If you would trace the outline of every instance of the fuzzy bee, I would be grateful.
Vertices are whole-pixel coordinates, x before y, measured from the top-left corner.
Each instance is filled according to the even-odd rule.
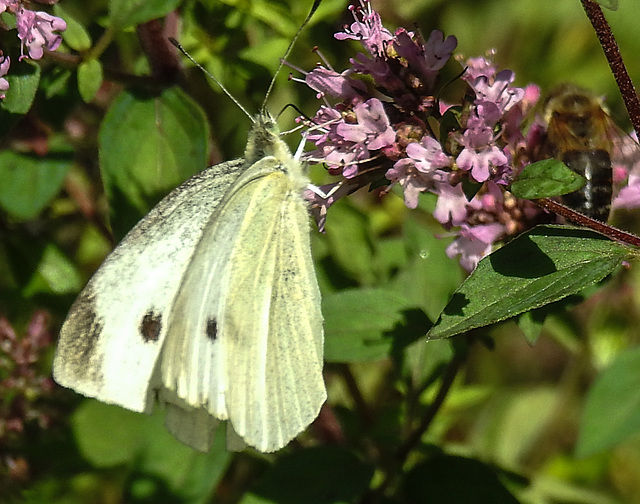
[[[562,85],[554,90],[545,101],[544,118],[546,125],[546,134],[541,146],[541,158],[556,158],[586,179],[586,185],[577,191],[562,196],[562,202],[577,211],[600,221],[607,221],[610,211],[613,191],[612,174],[612,156],[616,155],[616,144],[632,139],[620,131],[607,113],[601,99],[590,91],[571,85]]]

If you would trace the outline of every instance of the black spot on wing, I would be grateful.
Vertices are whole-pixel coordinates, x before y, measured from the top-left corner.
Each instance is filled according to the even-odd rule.
[[[160,333],[162,329],[162,315],[149,310],[144,316],[140,324],[139,330],[145,343],[148,342],[154,342],[158,341]]]
[[[210,319],[207,321],[206,334],[207,338],[211,340],[211,341],[215,341],[217,337],[217,321],[214,319]]]

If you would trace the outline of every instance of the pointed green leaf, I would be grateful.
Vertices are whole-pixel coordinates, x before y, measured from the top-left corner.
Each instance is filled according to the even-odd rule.
[[[567,226],[538,226],[480,261],[477,268],[458,289],[434,326],[428,334],[429,339],[445,338],[504,320],[533,309],[552,303],[577,292],[601,280],[624,262],[639,254],[636,250],[610,240],[591,230]]]
[[[0,206],[16,218],[25,220],[35,218],[60,191],[66,174],[71,166],[71,160],[64,157],[57,158],[52,155],[45,158],[20,154],[6,150],[0,153]]]
[[[628,437],[637,434],[640,430],[640,349],[636,348],[627,350],[618,356],[612,364],[598,376],[588,394],[582,417],[576,455],[580,457],[585,457],[610,448],[621,442]]]
[[[117,406],[105,404],[95,400],[85,400],[74,413],[72,419],[72,425],[76,440],[81,453],[88,461],[96,467],[111,467],[129,462],[135,458],[140,451],[143,444],[142,435],[148,416],[124,409]]]
[[[101,63],[96,59],[91,59],[80,64],[78,68],[78,89],[83,100],[86,103],[90,102],[94,98],[102,83],[103,77],[103,72]]]
[[[20,62],[12,62],[10,73],[6,77],[10,84],[10,88],[6,93],[6,97],[2,102],[2,108],[7,111],[18,114],[23,114],[29,111],[33,102],[40,80],[41,71],[39,65],[28,60],[24,60]]]
[[[48,81],[42,85],[42,89],[47,100],[48,100],[55,96],[65,94],[67,91],[67,87],[69,80],[75,72],[69,69],[54,68],[48,76]]]
[[[84,283],[76,267],[60,249],[55,244],[47,244],[44,249],[41,259],[29,282],[23,290],[23,296],[30,297],[38,293],[55,294],[76,294],[82,287]]]
[[[79,52],[88,50],[92,44],[91,38],[85,28],[76,20],[59,4],[54,4],[53,9],[55,15],[65,20],[67,27],[61,34],[65,43],[72,49]]]
[[[618,4],[619,4],[618,0],[593,0],[597,3],[603,6],[604,7],[614,11],[618,9]]]
[[[330,362],[349,362],[377,360],[388,356],[392,349],[411,343],[412,339],[425,333],[430,323],[423,311],[413,309],[410,303],[402,296],[394,292],[381,289],[354,289],[341,291],[323,298],[323,313],[325,317],[325,361]]]
[[[169,486],[171,490],[181,495],[185,502],[203,502],[224,472],[231,454],[226,451],[225,426],[221,426],[216,433],[213,444],[209,453],[201,453],[177,441],[164,427],[164,412],[159,408],[151,415],[141,414],[94,400],[89,399],[82,402],[72,417],[73,432],[81,453],[94,467],[107,468],[123,465],[135,468],[141,473],[158,477]]]
[[[107,113],[99,133],[100,162],[106,192],[111,205],[112,226],[117,237],[121,237],[169,191],[191,176],[207,166],[207,147],[208,129],[206,119],[200,107],[178,88],[171,88],[156,96],[151,96],[124,92],[116,99]]]
[[[514,196],[524,199],[534,199],[559,196],[565,194],[576,191],[585,185],[586,181],[582,176],[570,169],[563,163],[554,159],[546,159],[526,166],[523,170],[516,178],[511,185],[510,191]]]

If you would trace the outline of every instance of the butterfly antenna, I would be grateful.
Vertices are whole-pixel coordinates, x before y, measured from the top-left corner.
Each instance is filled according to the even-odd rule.
[[[189,54],[176,39],[169,37],[169,41],[179,50],[198,68],[209,78],[215,82],[220,88],[240,109],[253,123],[255,121],[254,117],[244,107],[226,88],[217,78],[208,71]],[[287,53],[290,51],[290,46]]]
[[[291,41],[284,55],[280,60],[280,63],[271,81],[261,108],[262,110],[266,110],[266,103],[274,86],[275,81],[281,70],[287,57],[288,57],[295,43],[299,37],[302,31],[309,21],[319,6],[322,0],[314,0],[314,2],[309,13]]]

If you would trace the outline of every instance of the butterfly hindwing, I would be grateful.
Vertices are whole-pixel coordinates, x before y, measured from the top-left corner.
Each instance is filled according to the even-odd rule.
[[[246,443],[263,451],[273,451],[282,447],[312,421],[326,397],[322,375],[322,317],[320,311],[320,296],[311,261],[308,216],[302,196],[301,178],[288,172],[302,170],[285,148],[283,159],[265,155],[249,167],[231,188],[203,235],[176,299],[163,358],[162,371],[164,385],[193,407],[206,409],[218,419],[230,419],[231,427]],[[176,423],[173,430],[180,439],[190,434],[180,434],[181,423]],[[221,251],[211,258],[210,250]]]
[[[239,378],[231,381],[228,396],[229,415],[234,428],[241,436],[262,451],[273,451],[285,445],[314,419],[326,397],[322,373],[322,317],[320,311],[320,296],[311,260],[309,241],[309,224],[298,189],[293,189],[290,178],[282,183],[279,205],[263,217],[270,220],[272,239],[266,242],[247,240],[249,246],[241,248],[235,261],[255,264],[258,268],[240,268],[229,286],[229,298],[243,300],[228,311],[222,325],[223,331],[240,326],[244,331],[230,332],[230,368],[252,369],[252,373],[238,374]],[[243,305],[261,315],[243,320],[240,310]],[[249,334],[260,334],[259,342],[252,341]],[[255,231],[248,227],[246,233],[251,234]],[[275,178],[282,175],[275,173],[269,177]],[[250,291],[259,295],[247,295]]]

